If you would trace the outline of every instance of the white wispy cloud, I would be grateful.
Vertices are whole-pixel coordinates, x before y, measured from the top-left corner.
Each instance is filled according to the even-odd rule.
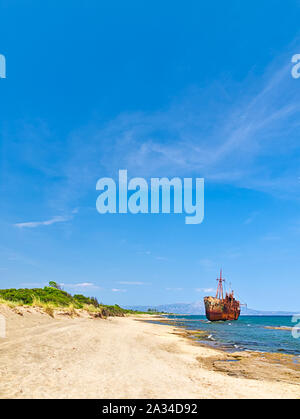
[[[82,282],[84,283],[79,283],[75,285],[78,287],[91,287],[94,286],[92,287],[96,286],[92,283],[86,282]]]
[[[151,251],[138,251],[137,254],[142,255],[151,255]]]
[[[207,270],[211,270],[216,268],[216,265],[214,261],[210,259],[206,258],[203,258],[199,260],[199,265],[200,263],[201,267]]]
[[[114,288],[110,291],[115,292],[126,292],[126,289],[120,289]]]
[[[118,284],[129,285],[142,285],[146,284],[144,282],[136,281],[118,281]]]
[[[97,289],[101,288],[93,283],[89,282],[83,282],[81,283],[73,283],[75,284],[62,283],[59,285],[69,288],[92,288]]]
[[[56,208],[70,208],[78,199],[94,190],[97,178],[104,176],[117,176],[118,169],[128,169],[128,176],[192,176],[203,177],[210,182],[227,184],[266,192],[295,199],[300,197],[299,179],[300,133],[299,115],[300,109],[299,95],[300,83],[291,77],[291,57],[295,48],[293,44],[293,52],[288,51],[260,73],[251,73],[238,83],[224,79],[206,86],[190,88],[166,107],[152,112],[126,112],[105,123],[94,120],[70,134],[62,146],[48,142],[51,135],[47,126],[42,125],[37,128],[34,123],[24,128],[26,136],[22,132],[22,158],[49,177],[59,176],[61,181],[51,186],[47,195],[50,204]],[[18,227],[34,227],[60,221],[55,218],[41,222],[18,223]],[[15,155],[19,153],[20,143],[7,142],[12,145],[11,152]]]
[[[34,228],[42,226],[49,226],[56,223],[65,222],[70,220],[72,218],[68,216],[55,216],[50,219],[42,221],[25,222],[19,223],[15,223],[14,226],[20,228]]]
[[[196,288],[195,291],[198,292],[205,293],[209,293],[216,292],[216,290],[212,288]]]
[[[290,75],[290,56],[281,57],[280,65],[272,63],[260,77],[251,75],[238,85],[228,81],[223,83],[207,86],[200,90],[196,88],[188,90],[183,98],[178,99],[167,108],[153,112],[124,113],[104,125],[94,124],[71,135],[69,139],[72,149],[64,169],[64,175],[67,180],[62,193],[73,194],[87,189],[83,184],[90,185],[98,175],[106,174],[115,177],[119,168],[127,168],[130,176],[170,176],[193,175],[202,176],[213,182],[220,182],[273,193],[287,194],[292,197],[299,196],[298,167],[297,163],[300,155],[300,145],[298,140],[300,133],[299,117],[300,107],[297,85]]]

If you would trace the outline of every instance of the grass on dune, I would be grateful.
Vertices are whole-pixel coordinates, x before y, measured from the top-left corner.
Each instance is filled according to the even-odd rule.
[[[10,308],[14,308],[24,305],[21,301],[12,301],[1,298],[0,299],[0,304],[4,304]]]
[[[122,316],[129,314],[137,314],[142,312],[124,309],[117,305],[109,305],[99,304],[95,297],[89,297],[79,294],[72,295],[61,289],[59,285],[52,281],[48,284],[50,285],[43,288],[37,288],[29,289],[25,288],[21,289],[4,289],[0,290],[0,304],[5,304],[11,308],[15,308],[19,306],[27,306],[38,307],[54,318],[55,310],[59,310],[71,316],[73,316],[77,314],[76,310],[82,309],[95,317]]]

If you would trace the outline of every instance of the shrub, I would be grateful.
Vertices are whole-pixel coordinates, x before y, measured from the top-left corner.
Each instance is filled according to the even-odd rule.
[[[0,290],[0,304],[2,300],[12,307],[19,305],[30,305],[43,308],[50,316],[53,316],[55,308],[63,308],[67,314],[72,315],[76,314],[75,309],[84,309],[100,317],[103,316],[123,316],[126,314],[137,314],[142,312],[135,312],[137,311],[123,309],[118,305],[107,305],[99,304],[95,297],[87,297],[81,294],[76,294],[73,296],[65,291],[61,290],[54,281],[50,281],[48,286],[42,288],[26,289],[6,289]]]

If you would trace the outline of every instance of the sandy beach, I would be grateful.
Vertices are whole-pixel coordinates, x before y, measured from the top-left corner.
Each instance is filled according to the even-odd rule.
[[[82,313],[77,318],[57,313],[53,318],[38,309],[29,308],[11,309],[5,306],[0,306],[0,313],[6,317],[7,337],[0,340],[0,398],[7,398],[300,398],[300,377],[299,364],[295,364],[290,356],[249,353],[228,354],[222,351],[202,346],[196,343],[182,330],[172,326],[145,322],[148,316],[112,317],[105,319],[90,318],[87,313]]]

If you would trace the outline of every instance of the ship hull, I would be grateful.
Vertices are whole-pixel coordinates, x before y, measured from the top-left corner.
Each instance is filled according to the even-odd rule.
[[[213,311],[207,310],[206,312],[206,316],[208,320],[213,321],[221,321],[234,320],[238,320],[240,314],[239,312],[235,312],[231,313],[232,312],[226,313],[217,311]]]
[[[210,297],[205,297],[204,300],[205,304],[206,316],[208,320],[213,321],[221,321],[234,320],[238,320],[240,313],[240,307],[239,302],[235,300],[229,303],[227,300],[222,300]]]

